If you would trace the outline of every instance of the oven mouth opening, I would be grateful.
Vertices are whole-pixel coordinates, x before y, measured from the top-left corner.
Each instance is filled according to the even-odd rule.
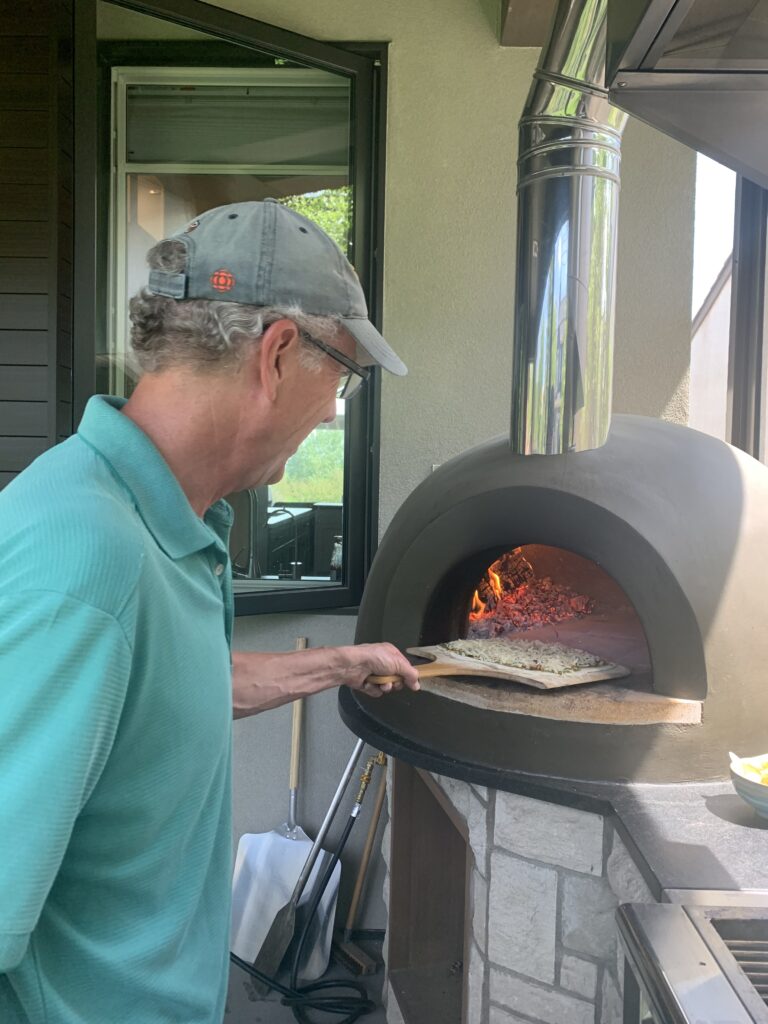
[[[428,646],[459,639],[497,638],[555,643],[587,652],[630,669],[630,675],[622,682],[636,689],[653,691],[652,661],[644,627],[625,590],[596,562],[559,546],[532,543],[478,553],[450,570],[435,589],[425,611],[419,645]]]
[[[507,550],[489,565],[468,598],[462,594],[462,602],[468,604],[462,638],[473,639],[497,638],[554,643],[587,652],[609,662],[625,666],[630,672],[623,682],[630,688],[653,691],[653,682],[650,652],[642,623],[625,591],[608,573],[593,561],[559,547],[541,544],[526,544]]]
[[[625,590],[596,562],[559,546],[533,543],[478,553],[455,567],[438,584],[425,611],[419,647],[429,647],[455,640],[536,641],[535,645],[556,645],[594,655],[603,662],[629,670],[620,678],[601,677],[598,682],[585,682],[542,690],[520,682],[466,676],[436,677],[421,684],[438,696],[488,710],[590,724],[633,725],[692,725],[701,723],[701,701],[677,699],[654,691],[651,654],[642,622]]]

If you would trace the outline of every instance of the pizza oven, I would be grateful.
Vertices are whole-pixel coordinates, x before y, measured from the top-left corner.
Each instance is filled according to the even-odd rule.
[[[584,780],[673,781],[715,779],[728,775],[728,749],[753,755],[767,749],[764,715],[768,651],[764,589],[768,584],[768,468],[710,436],[663,421],[611,414],[615,265],[621,137],[627,116],[610,104],[605,83],[607,0],[559,0],[519,125],[517,243],[511,437],[490,442],[444,464],[416,489],[391,523],[372,567],[359,613],[357,641],[389,640],[404,650],[467,637],[527,637],[589,652],[628,670],[625,676],[542,693],[522,684],[444,676],[425,682],[425,692],[377,700],[343,692],[341,713],[352,729],[381,748],[437,772],[503,787],[498,773],[516,771]]]
[[[503,636],[552,640],[602,656],[630,669],[624,678],[542,692],[520,684],[465,678],[430,679],[422,693],[403,692],[381,701],[345,692],[340,705],[347,725],[376,745],[448,775],[455,766],[592,780],[681,781],[727,777],[729,749],[750,754],[766,749],[764,713],[768,655],[764,589],[768,580],[768,469],[744,453],[690,428],[641,417],[615,415],[606,445],[591,451],[545,456],[516,455],[506,437],[470,451],[439,467],[405,502],[383,539],[368,580],[358,620],[357,641],[388,640],[404,650],[463,637]]]

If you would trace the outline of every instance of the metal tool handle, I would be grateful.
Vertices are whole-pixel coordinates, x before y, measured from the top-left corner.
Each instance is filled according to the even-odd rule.
[[[300,754],[304,704],[303,697],[293,702],[292,717],[292,730],[289,787],[290,791],[289,800],[288,827],[290,831],[295,831],[296,824],[297,793],[299,785]],[[304,637],[297,637],[295,643],[295,650],[305,650],[308,646],[308,639]]]
[[[305,887],[318,856],[321,851],[322,844],[332,823],[364,747],[365,743],[361,738],[356,744],[352,754],[341,778],[339,785],[313,844],[305,864],[300,874],[291,897],[291,902],[297,903]]]

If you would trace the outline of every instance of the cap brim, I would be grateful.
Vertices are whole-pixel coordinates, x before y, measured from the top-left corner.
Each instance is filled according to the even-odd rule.
[[[407,367],[392,349],[368,319],[351,317],[346,318],[342,317],[341,322],[348,331],[377,364],[397,376],[403,376],[407,374]]]

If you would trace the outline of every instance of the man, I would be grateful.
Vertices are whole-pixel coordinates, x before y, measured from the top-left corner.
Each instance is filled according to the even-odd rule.
[[[5,1024],[219,1024],[226,985],[231,848],[230,795],[230,718],[255,713],[342,683],[378,697],[371,673],[396,674],[415,690],[417,673],[392,645],[378,644],[281,654],[229,653],[233,610],[227,543],[231,512],[222,495],[280,480],[287,460],[316,425],[334,418],[337,398],[351,394],[374,362],[399,375],[406,369],[370,323],[357,277],[336,246],[311,222],[271,200],[212,209],[150,252],[150,286],[132,301],[132,345],[143,374],[130,399],[91,398],[77,434],[41,457],[0,495],[0,1020]]]

